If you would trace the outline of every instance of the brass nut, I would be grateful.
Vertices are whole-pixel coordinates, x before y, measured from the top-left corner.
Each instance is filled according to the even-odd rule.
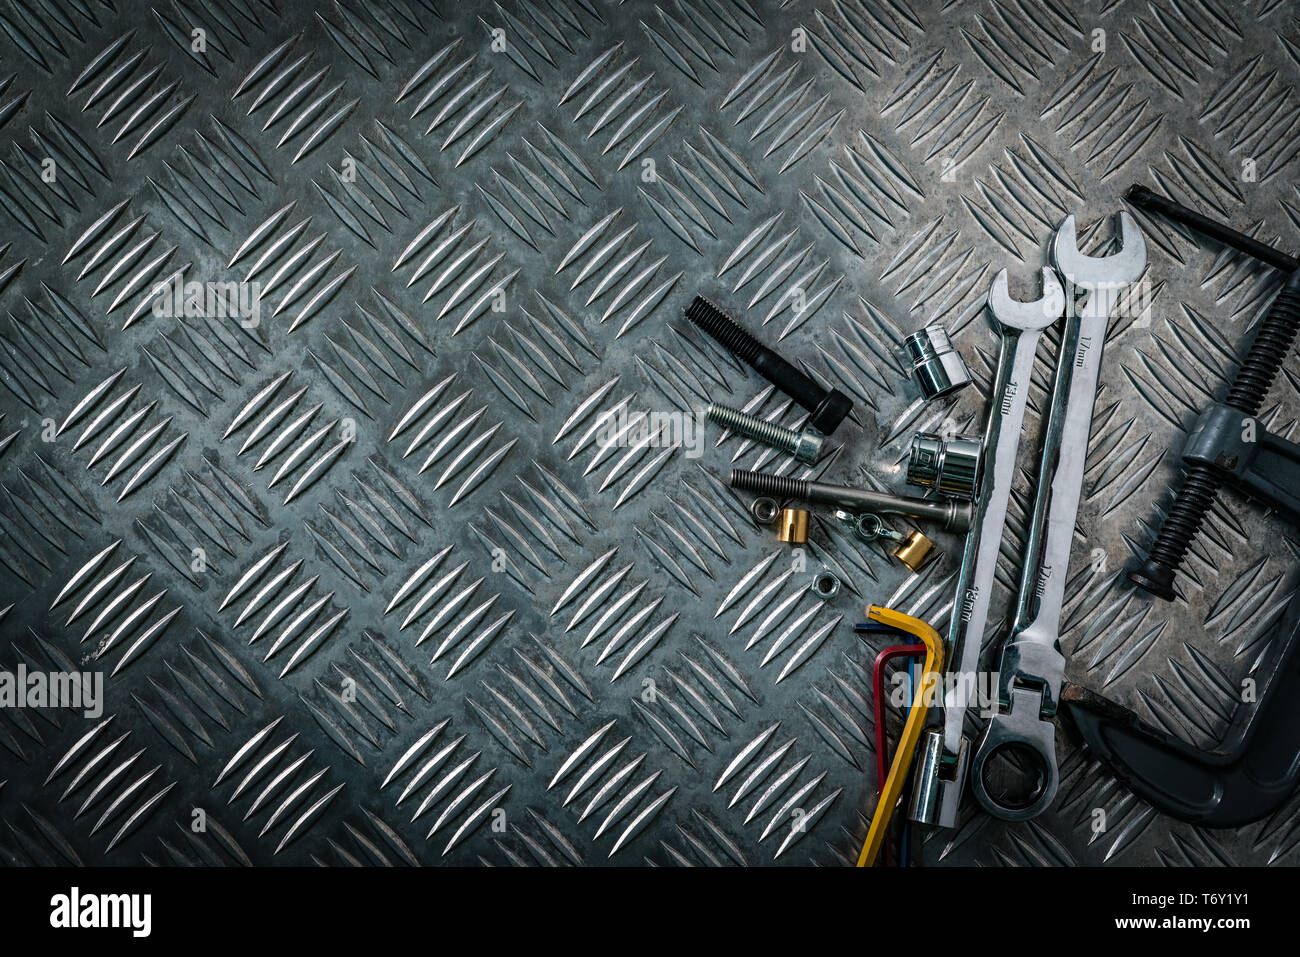
[[[893,550],[892,555],[913,572],[919,571],[933,555],[935,548],[933,541],[919,531],[912,531],[900,545]]]
[[[783,508],[777,517],[778,539],[782,542],[793,544],[803,544],[807,542],[807,537],[809,514],[807,510],[795,508]]]

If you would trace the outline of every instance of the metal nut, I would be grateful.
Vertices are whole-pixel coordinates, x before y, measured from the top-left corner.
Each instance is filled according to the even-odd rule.
[[[854,529],[857,535],[864,541],[874,541],[882,536],[882,533],[885,529],[882,519],[873,513],[860,513],[854,520]]]
[[[753,500],[750,507],[751,514],[757,524],[764,526],[771,525],[776,519],[780,511],[777,501],[769,497],[760,497]]]
[[[813,594],[823,599],[829,599],[838,594],[841,586],[840,579],[829,572],[823,571],[814,576],[809,587]]]
[[[777,521],[778,530],[777,535],[781,542],[792,544],[803,544],[807,542],[809,514],[807,510],[795,508],[785,508],[780,510]]]

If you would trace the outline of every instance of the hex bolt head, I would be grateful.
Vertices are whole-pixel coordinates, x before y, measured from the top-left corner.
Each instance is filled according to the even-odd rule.
[[[810,426],[804,428],[798,435],[796,443],[792,453],[797,460],[809,464],[814,464],[820,458],[825,438],[824,434]]]
[[[853,402],[837,389],[831,389],[826,394],[824,398],[812,412],[808,421],[808,426],[816,430],[823,436],[831,435],[838,426],[851,410]]]

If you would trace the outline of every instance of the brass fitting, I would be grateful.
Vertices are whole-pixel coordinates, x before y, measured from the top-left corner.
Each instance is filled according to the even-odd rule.
[[[784,508],[779,512],[777,519],[778,539],[782,542],[793,544],[803,544],[807,542],[807,537],[809,514],[807,510],[795,508]]]
[[[935,547],[933,541],[919,531],[914,530],[907,535],[904,541],[893,550],[892,555],[913,572],[919,571],[932,557]]]

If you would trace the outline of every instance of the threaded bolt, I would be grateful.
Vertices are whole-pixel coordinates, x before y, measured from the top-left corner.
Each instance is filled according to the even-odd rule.
[[[685,316],[730,352],[748,364],[752,365],[757,362],[764,351],[762,344],[718,308],[701,296],[697,296],[685,311]]]
[[[732,470],[729,483],[732,488],[782,500],[798,500],[837,506],[848,509],[886,514],[899,514],[938,524],[946,530],[961,532],[969,530],[973,520],[973,507],[971,503],[952,499],[940,501],[881,493],[863,489],[795,479],[787,476],[743,470]]]
[[[810,464],[815,463],[820,456],[824,437],[811,428],[806,428],[801,432],[783,427],[729,407],[713,404],[706,409],[708,419],[721,425],[731,432],[756,441],[792,455],[799,461]]]
[[[809,426],[825,437],[830,435],[850,411],[852,404],[847,396],[835,389],[826,389],[756,339],[715,305],[698,295],[685,311],[686,318],[792,398],[810,413]]]

